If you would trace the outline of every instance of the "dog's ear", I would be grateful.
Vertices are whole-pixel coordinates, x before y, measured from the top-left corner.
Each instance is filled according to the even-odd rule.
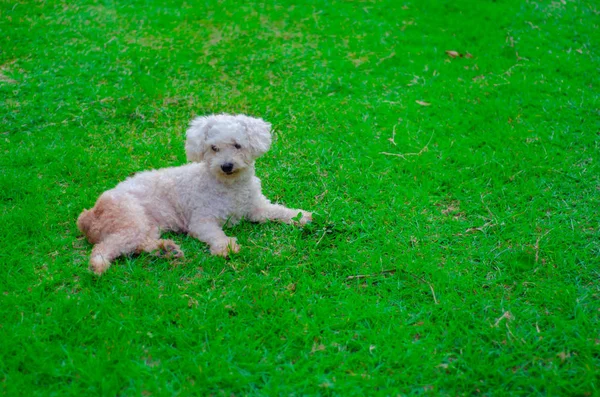
[[[193,162],[200,162],[203,160],[206,149],[207,132],[214,121],[212,116],[201,116],[192,120],[186,134],[186,139],[185,148],[187,160]]]
[[[254,118],[243,115],[239,115],[235,118],[243,124],[246,129],[248,137],[249,145],[254,157],[257,158],[269,150],[272,141],[271,134],[271,124],[259,118]]]

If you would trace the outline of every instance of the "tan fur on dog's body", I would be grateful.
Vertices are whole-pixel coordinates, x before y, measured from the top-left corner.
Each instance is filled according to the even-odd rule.
[[[226,224],[235,224],[243,218],[256,222],[263,222],[270,219],[290,223],[301,212],[299,224],[310,222],[312,214],[302,210],[289,209],[272,203],[262,194],[260,181],[254,174],[254,161],[271,147],[270,124],[258,119],[245,116],[216,115],[196,118],[187,131],[186,152],[188,160],[197,162],[183,166],[143,172],[135,175],[102,194],[92,209],[83,211],[77,222],[78,227],[94,245],[90,261],[90,269],[101,275],[114,259],[123,254],[161,249],[174,256],[183,256],[182,251],[173,241],[160,239],[161,232],[167,230],[187,233],[208,244],[212,254],[225,256],[240,249],[236,239],[226,236],[221,228]]]

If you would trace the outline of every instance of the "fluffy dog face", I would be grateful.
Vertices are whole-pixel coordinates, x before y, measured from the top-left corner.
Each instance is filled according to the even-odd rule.
[[[218,122],[208,129],[206,137],[206,145],[203,157],[212,173],[218,176],[229,177],[234,177],[243,171],[254,162],[250,152],[248,140],[245,135],[245,131],[243,126],[237,123],[226,123]]]
[[[186,153],[188,161],[200,162],[205,160],[212,174],[222,178],[234,178],[240,175],[253,164],[255,160],[269,149],[271,143],[270,124],[259,119],[241,115],[234,116],[230,115],[213,115],[211,116],[199,117],[193,120],[186,134]]]

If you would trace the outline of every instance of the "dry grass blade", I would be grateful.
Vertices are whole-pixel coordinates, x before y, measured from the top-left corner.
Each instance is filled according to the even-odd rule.
[[[428,285],[431,291],[434,302],[436,305],[439,304],[438,300],[437,300],[433,284],[418,276],[406,270],[402,269],[403,272],[409,275],[415,279],[423,283]]]
[[[378,273],[370,274],[365,274],[353,275],[347,276],[346,280],[358,279],[362,279],[370,277],[373,277],[385,274],[394,274],[396,271],[396,269],[387,269],[389,270],[384,270]]]
[[[432,133],[427,144],[417,153],[407,153],[401,154],[403,153],[398,153],[380,152],[380,154],[391,156],[401,157],[402,158],[406,160],[407,155],[408,156],[419,156],[428,151],[429,145],[431,142],[434,133],[432,131]]]
[[[514,319],[514,317],[509,311],[505,311],[495,322],[493,326],[494,327],[498,327],[499,323],[504,319],[505,319],[508,321],[510,321]]]
[[[16,84],[19,83],[15,80],[9,77],[4,74],[4,71],[8,69],[8,67],[16,62],[16,60],[12,60],[14,61],[8,62],[0,66],[0,82],[4,82],[10,84]]]

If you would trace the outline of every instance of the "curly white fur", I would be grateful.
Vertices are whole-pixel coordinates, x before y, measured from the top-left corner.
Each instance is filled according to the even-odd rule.
[[[232,225],[244,218],[256,222],[276,220],[291,224],[300,213],[299,224],[303,225],[313,219],[310,212],[294,209],[271,203],[262,193],[260,180],[255,176],[254,164],[256,159],[267,151],[271,144],[270,123],[243,115],[222,115],[201,116],[193,120],[188,130],[185,147],[188,160],[195,163],[182,166],[142,172],[128,179],[102,194],[92,210],[84,210],[78,219],[78,227],[94,245],[90,261],[90,269],[101,275],[116,257],[133,252],[162,250],[173,256],[182,256],[180,248],[173,241],[160,239],[160,232],[168,230],[187,233],[208,244],[212,254],[226,257],[231,252],[238,252],[240,248],[235,238],[226,236],[222,229],[225,224]]]

